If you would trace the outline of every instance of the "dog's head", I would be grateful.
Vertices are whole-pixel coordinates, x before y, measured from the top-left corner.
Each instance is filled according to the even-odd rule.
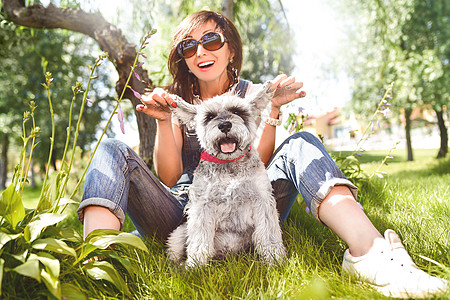
[[[224,95],[218,96],[203,102],[199,105],[193,105],[186,102],[177,97],[173,97],[178,106],[174,110],[174,112],[181,122],[192,128],[196,129],[197,134],[201,147],[210,154],[215,156],[220,159],[232,160],[240,156],[246,152],[255,139],[260,113],[266,106],[273,93],[270,82],[266,82],[257,92],[244,98],[234,95]]]

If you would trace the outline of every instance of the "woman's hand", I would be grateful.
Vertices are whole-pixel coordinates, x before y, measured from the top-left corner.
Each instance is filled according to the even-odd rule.
[[[149,94],[142,95],[142,104],[138,104],[136,107],[137,110],[146,114],[160,121],[171,120],[171,111],[169,105],[176,108],[176,105],[171,96],[167,92],[160,88],[155,88],[153,92]]]
[[[272,109],[277,109],[279,110],[281,106],[286,104],[298,98],[305,97],[306,93],[303,91],[299,91],[303,86],[303,82],[296,82],[295,77],[284,75],[286,74],[281,74],[272,80],[272,88],[275,90],[273,98],[271,99],[271,103]]]

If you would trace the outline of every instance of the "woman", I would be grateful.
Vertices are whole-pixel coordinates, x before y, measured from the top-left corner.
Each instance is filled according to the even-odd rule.
[[[175,105],[169,93],[176,94],[192,104],[226,93],[237,92],[244,96],[257,86],[239,79],[242,60],[242,46],[239,34],[232,22],[222,15],[211,11],[201,11],[186,18],[179,26],[174,35],[169,60],[169,68],[174,80],[167,90],[158,89],[146,96],[136,109],[156,119],[157,127],[154,155],[154,166],[159,179],[155,177],[136,153],[120,142],[113,140],[104,140],[87,173],[83,198],[78,211],[80,219],[84,222],[85,236],[94,229],[105,228],[120,230],[127,212],[141,235],[155,235],[163,240],[180,223],[193,171],[198,164],[200,151],[195,134],[173,118],[169,106]],[[355,201],[357,188],[343,175],[317,138],[305,132],[290,136],[274,153],[276,126],[281,118],[281,106],[306,95],[303,91],[299,92],[303,84],[285,75],[281,75],[272,80],[272,87],[277,90],[270,104],[268,117],[262,121],[262,131],[257,148],[272,182],[281,222],[285,220],[299,192],[316,218],[334,231],[349,247],[344,256],[343,269],[373,284],[384,294],[399,297],[406,295],[414,297],[435,293],[445,288],[445,282],[418,270],[404,249],[397,235],[389,229],[383,237],[375,228]]]

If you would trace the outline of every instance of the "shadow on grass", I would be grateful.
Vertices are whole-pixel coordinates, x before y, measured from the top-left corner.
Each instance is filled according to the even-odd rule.
[[[423,178],[435,176],[442,176],[450,174],[450,156],[442,159],[434,159],[430,161],[424,162],[423,167],[419,169],[411,170],[406,170],[396,171],[394,174],[390,175],[394,178],[402,179],[406,178],[410,180],[419,180]]]
[[[361,164],[370,163],[380,163],[385,158],[389,151],[390,150],[371,150],[360,153],[362,156],[356,156],[358,160]],[[435,158],[438,151],[437,149],[413,149],[413,155],[415,161],[421,161],[426,160],[431,158]],[[389,163],[403,162],[407,162],[407,154],[406,150],[402,149],[398,149],[392,152],[393,159],[389,159]],[[346,157],[352,154],[354,151],[329,151],[330,154],[337,157]]]

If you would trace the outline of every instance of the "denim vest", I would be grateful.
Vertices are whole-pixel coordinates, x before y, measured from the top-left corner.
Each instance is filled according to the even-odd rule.
[[[199,163],[200,159],[200,155],[202,150],[199,143],[195,130],[189,130],[186,125],[180,124],[183,135],[182,159],[183,165],[183,174],[175,186],[182,185],[191,184],[193,179],[193,173]],[[248,88],[250,82],[239,78],[239,82],[235,90],[236,93],[239,97],[244,98]]]

